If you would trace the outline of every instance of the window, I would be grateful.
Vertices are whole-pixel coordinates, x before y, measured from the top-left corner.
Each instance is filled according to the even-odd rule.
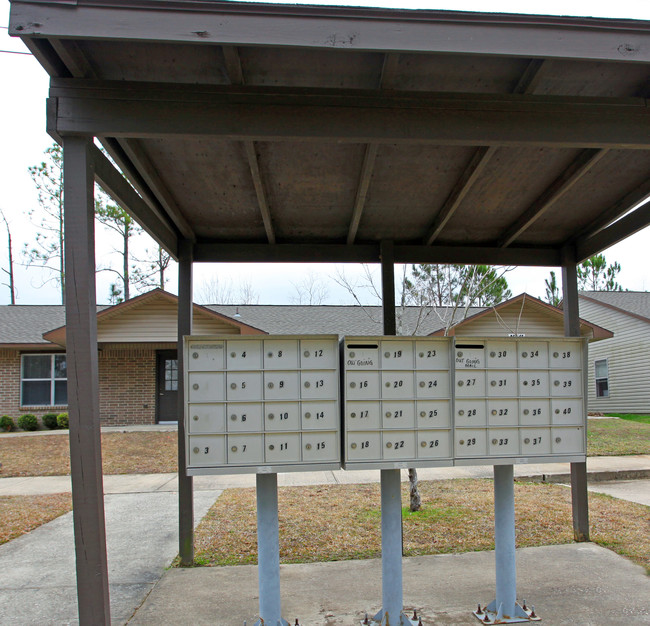
[[[596,397],[609,397],[608,380],[608,363],[606,359],[595,361],[595,377]]]
[[[65,354],[31,354],[22,356],[21,373],[21,406],[40,406],[67,405],[67,370]]]
[[[164,359],[164,391],[178,391],[178,359]]]

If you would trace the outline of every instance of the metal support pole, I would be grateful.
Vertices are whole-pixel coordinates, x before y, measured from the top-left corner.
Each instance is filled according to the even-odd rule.
[[[63,147],[65,230],[65,279],[69,432],[79,620],[81,626],[110,624],[110,613],[101,451],[98,368],[96,291],[95,286],[94,177],[92,162],[92,139],[83,137],[65,137]]]
[[[580,337],[579,305],[575,253],[572,248],[563,250],[562,282],[563,290],[563,304],[565,335],[571,337]],[[589,541],[589,524],[587,474],[586,462],[571,463],[571,483],[574,540],[578,542]]]
[[[278,502],[277,487],[277,474],[256,474],[258,558],[259,600],[260,619],[255,626],[266,625],[275,626],[279,623],[288,626],[288,622],[281,617],[281,606],[280,583]]]
[[[496,589],[496,610],[503,615],[514,616],[515,612],[516,594],[515,532],[514,474],[512,465],[494,465],[494,496],[495,530]]]
[[[178,406],[177,410],[178,418],[178,477],[179,519],[179,553],[181,566],[193,566],[194,554],[194,522],[193,499],[193,478],[186,473],[185,425],[184,420],[184,367],[183,336],[190,335],[192,331],[193,309],[192,287],[193,269],[193,245],[191,241],[181,239],[179,243],[178,292],[178,346],[177,350],[178,368]]]

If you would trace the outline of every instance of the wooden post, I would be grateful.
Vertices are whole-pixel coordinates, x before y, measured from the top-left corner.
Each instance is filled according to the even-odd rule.
[[[102,472],[99,400],[95,269],[94,212],[94,179],[91,150],[93,140],[83,137],[66,137],[63,143],[64,197],[67,378],[71,474],[79,620],[81,626],[110,625],[110,612]]]
[[[580,337],[580,326],[576,263],[574,251],[570,249],[565,249],[562,256],[563,262],[562,269],[563,303],[565,336]],[[589,525],[588,502],[587,475],[586,462],[571,463],[571,484],[574,539],[579,542],[589,541]]]
[[[179,551],[181,566],[193,566],[194,547],[193,478],[186,474],[185,427],[184,420],[184,367],[183,336],[191,334],[192,330],[193,304],[193,291],[192,287],[193,271],[193,245],[191,241],[182,240],[179,242],[178,293],[178,447],[179,530]]]

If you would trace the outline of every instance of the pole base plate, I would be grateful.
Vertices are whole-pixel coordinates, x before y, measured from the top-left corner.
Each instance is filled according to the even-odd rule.
[[[481,622],[486,625],[502,624],[525,623],[541,621],[541,619],[534,611],[534,607],[530,608],[525,605],[523,607],[517,603],[515,603],[514,615],[504,615],[502,606],[496,608],[496,601],[493,601],[483,609],[479,608],[471,613]]]
[[[365,619],[359,622],[361,626],[388,626],[389,624],[387,615],[381,610],[373,617],[368,617],[367,614]],[[422,626],[421,620],[417,618],[414,619],[409,617],[402,611],[399,622],[396,626]]]

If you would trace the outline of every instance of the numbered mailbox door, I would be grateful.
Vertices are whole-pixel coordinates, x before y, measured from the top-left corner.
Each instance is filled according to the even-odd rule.
[[[500,370],[487,370],[487,395],[491,397],[516,397],[518,392],[518,380],[516,371]]]
[[[338,404],[335,402],[302,402],[301,408],[302,414],[302,429],[307,430],[337,430],[339,427],[339,417]]]
[[[229,401],[235,401],[260,400],[263,398],[262,385],[262,374],[259,372],[251,372],[244,371],[240,372],[228,372],[226,376],[226,396]]]
[[[551,395],[555,397],[561,397],[582,396],[582,381],[583,383],[582,371],[577,370],[571,371],[559,370],[555,370],[551,372],[552,385],[551,383]]]
[[[260,464],[264,462],[263,434],[229,434],[227,442],[227,452],[228,464],[240,465],[251,464]]]
[[[522,397],[547,397],[549,394],[549,378],[548,371],[540,371],[528,370],[519,372],[519,395]]]
[[[203,405],[189,405],[187,410],[188,420],[188,430],[190,434],[202,434],[221,433],[225,431],[225,406],[222,404],[205,404]]]
[[[417,440],[417,455],[419,459],[428,459],[447,458],[451,457],[451,434],[449,430],[422,430],[417,432],[416,436]]]
[[[529,399],[520,401],[520,414],[519,423],[522,425],[546,425],[550,424],[550,410],[548,400],[539,398],[541,399]]]
[[[554,369],[576,368],[580,368],[582,361],[581,357],[582,345],[577,342],[559,342],[550,342],[549,346],[550,354],[550,367]]]
[[[192,403],[202,403],[219,402],[225,400],[225,392],[224,387],[225,381],[225,377],[223,373],[195,373],[189,372],[188,377],[189,388],[188,391],[189,401]]]
[[[382,423],[380,402],[376,401],[374,402],[368,401],[362,401],[358,402],[346,402],[346,428],[353,430],[372,430],[379,429]]]
[[[299,362],[299,349],[298,340],[282,339],[276,340],[264,340],[263,357],[264,369],[286,370],[297,369]]]
[[[347,458],[351,461],[356,461],[381,460],[382,456],[381,441],[381,433],[377,431],[373,432],[347,432],[347,447],[346,452]]]
[[[517,455],[519,452],[519,431],[515,428],[505,429],[493,429],[488,430],[488,452],[490,456],[504,456]]]
[[[226,365],[228,370],[258,370],[262,368],[262,352],[263,346],[261,341],[255,340],[243,340],[241,341],[227,341],[226,352]]]
[[[189,356],[187,366],[188,371],[209,371],[222,370],[224,367],[224,356],[225,342],[206,342],[204,343],[193,343],[188,346],[188,354]]]
[[[262,407],[260,403],[229,403],[226,408],[227,416],[227,426],[228,432],[258,432],[263,430]]]
[[[406,399],[414,397],[413,375],[412,371],[381,371],[382,393],[382,398]]]
[[[450,426],[450,401],[418,401],[416,407],[416,427],[420,429],[435,428],[446,428]]]
[[[455,414],[455,421],[456,427],[461,427],[480,426],[486,424],[486,404],[484,400],[460,400],[455,403],[456,416]]]
[[[380,366],[380,354],[378,342],[353,342],[346,342],[344,353],[344,365],[346,370],[378,370]]]
[[[415,424],[415,402],[399,401],[384,401],[382,404],[382,427],[388,429],[398,429],[413,428]]]
[[[559,427],[551,429],[552,444],[552,452],[555,454],[584,454],[584,433],[582,427]]]
[[[518,361],[517,358],[517,346],[515,342],[495,341],[489,341],[486,343],[487,361],[487,367],[491,369],[512,369],[517,368]]]
[[[299,461],[301,457],[300,433],[275,433],[265,435],[265,459],[267,463],[290,463]]]
[[[373,371],[364,372],[348,371],[346,375],[346,397],[352,400],[380,398],[380,385],[379,372]]]
[[[487,444],[487,431],[484,429],[460,429],[456,428],[455,433],[455,456],[463,458],[466,457],[479,457],[486,456]]]
[[[450,396],[449,381],[449,371],[432,371],[418,370],[415,375],[416,379],[416,387],[415,389],[417,398],[447,398]]]
[[[270,431],[296,431],[300,430],[301,421],[300,410],[300,404],[297,402],[286,402],[268,403],[264,403],[265,421],[265,430]]]
[[[304,399],[336,399],[338,395],[339,380],[335,371],[326,371],[309,370],[301,372],[301,397]]]
[[[381,356],[381,367],[385,370],[394,370],[401,369],[412,370],[414,362],[413,359],[413,342],[409,341],[382,341],[380,346]]]
[[[568,425],[582,425],[584,420],[584,414],[583,403],[581,399],[553,399],[551,402],[551,420],[553,424]]]
[[[416,458],[415,445],[415,433],[412,431],[383,431],[383,458],[387,460],[403,460]]]
[[[215,466],[224,465],[226,460],[225,451],[225,436],[221,435],[193,435],[188,438],[189,449],[188,452],[188,463],[190,467],[206,466]]]
[[[299,373],[295,371],[266,371],[264,374],[264,396],[265,400],[296,400],[300,398],[299,385]]]
[[[448,370],[450,366],[449,353],[451,344],[448,340],[417,340],[415,346],[415,361],[417,370]]]
[[[539,341],[541,342],[518,342],[519,364],[519,368],[529,369],[548,368],[548,343]]]
[[[302,434],[302,460],[308,462],[321,462],[336,461],[339,459],[338,446],[338,434],[334,432],[311,432]]]
[[[519,432],[521,454],[529,456],[542,455],[550,454],[551,450],[551,433],[550,428],[522,428]]]
[[[301,340],[300,345],[301,369],[333,369],[337,367],[338,359],[338,343],[334,340]]]
[[[475,371],[469,370],[456,370],[455,377],[456,384],[455,388],[456,392],[456,397],[460,398],[479,397],[484,397],[486,394],[485,371]]]
[[[518,425],[519,421],[519,402],[515,399],[489,399],[487,406],[487,411],[488,423],[491,425]]]

